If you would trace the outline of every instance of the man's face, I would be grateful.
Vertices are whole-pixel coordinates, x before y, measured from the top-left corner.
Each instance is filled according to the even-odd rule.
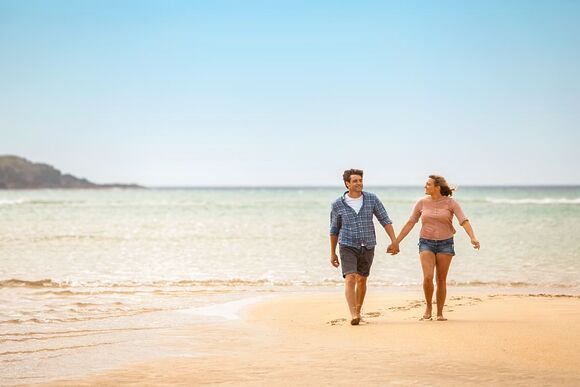
[[[358,175],[352,175],[350,176],[350,180],[351,181],[347,182],[347,187],[349,191],[358,192],[362,192],[363,186],[363,180],[362,176]]]

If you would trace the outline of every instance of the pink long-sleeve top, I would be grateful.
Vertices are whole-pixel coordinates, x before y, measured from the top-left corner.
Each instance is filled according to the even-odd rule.
[[[444,240],[453,237],[456,231],[453,226],[452,219],[454,214],[461,225],[468,220],[458,203],[450,197],[443,197],[437,200],[433,200],[430,196],[426,196],[418,201],[415,206],[409,219],[409,221],[416,223],[421,219],[422,225],[420,235],[421,238],[433,240]]]

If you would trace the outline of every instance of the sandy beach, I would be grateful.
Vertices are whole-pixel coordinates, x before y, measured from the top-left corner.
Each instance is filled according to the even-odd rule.
[[[578,385],[580,381],[578,344],[580,340],[580,295],[509,294],[463,292],[453,289],[447,301],[447,322],[417,321],[423,309],[420,294],[370,291],[364,309],[364,322],[355,328],[347,323],[345,303],[341,291],[312,292],[278,296],[243,309],[240,320],[192,326],[166,332],[159,338],[160,345],[178,347],[184,355],[131,365],[110,372],[87,376],[83,378],[57,381],[52,385],[110,385],[127,384],[150,385],[353,385],[361,383],[368,385],[400,384],[407,385],[464,385],[468,384],[535,385]]]

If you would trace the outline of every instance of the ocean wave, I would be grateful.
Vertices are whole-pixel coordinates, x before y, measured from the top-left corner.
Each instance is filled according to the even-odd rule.
[[[233,204],[215,203],[210,204],[195,202],[113,202],[99,202],[91,203],[84,201],[44,200],[30,200],[19,199],[15,200],[0,200],[0,207],[5,206],[11,206],[34,205],[38,206],[45,205],[49,206],[58,205],[62,205],[74,207],[86,207],[121,208],[158,207],[200,209],[209,210],[224,209],[249,210],[263,208],[263,203],[255,203],[251,205],[240,203]],[[526,205],[580,205],[580,198],[523,198],[519,199],[503,198],[467,198],[457,198],[462,203],[503,204]],[[384,198],[384,202],[390,205],[412,205],[420,198]],[[312,203],[297,203],[293,206],[285,205],[283,209],[287,210],[291,208],[297,209],[312,208]],[[320,207],[325,207],[327,203],[315,203]],[[268,205],[278,204],[278,202],[264,203]]]
[[[487,281],[473,280],[471,281],[448,281],[448,285],[452,286],[463,287],[488,287],[519,288],[554,288],[569,289],[578,288],[578,284],[560,283],[540,283],[517,281]]]
[[[35,288],[60,288],[69,286],[69,282],[64,282],[54,281],[50,279],[34,280],[26,280],[16,279],[12,278],[14,279],[2,280],[0,282],[0,288],[12,288],[16,287]]]
[[[342,283],[342,281],[328,280],[324,280],[316,282],[297,280],[247,279],[234,278],[230,279],[211,279],[189,280],[175,280],[143,281],[145,282],[133,281],[110,282],[108,281],[60,281],[52,279],[33,280],[13,279],[0,280],[0,288],[13,288],[17,287],[32,288],[107,288],[168,288],[175,287],[180,288],[197,287],[201,288],[224,287],[239,287],[278,286],[284,287],[295,286],[314,286]],[[63,290],[59,293],[67,292]]]
[[[10,206],[22,204],[27,202],[26,201],[25,199],[19,199],[9,200],[3,199],[5,200],[0,200],[0,206]]]
[[[52,205],[73,204],[80,204],[85,203],[85,201],[75,200],[60,200],[38,199],[24,199],[20,199],[6,200],[0,200],[0,206],[5,206],[28,205]]]
[[[42,242],[76,240],[109,241],[123,241],[129,239],[124,237],[118,236],[113,236],[82,234],[63,234],[59,235],[48,235],[30,238],[31,241],[36,242]]]
[[[580,204],[580,198],[572,198],[574,199],[566,198],[544,198],[540,199],[528,198],[518,199],[496,198],[487,198],[486,201],[493,204],[517,204],[515,205],[530,204],[546,205],[557,204]]]
[[[149,293],[169,296],[196,293],[216,289],[221,292],[238,291],[242,288],[267,288],[318,287],[341,286],[344,281],[340,279],[323,279],[311,281],[305,280],[246,279],[237,278],[227,279],[166,280],[152,281],[121,281],[117,282],[103,281],[60,281],[53,279],[29,280],[16,279],[0,280],[0,288],[19,288],[44,289],[42,293],[59,295],[64,296],[110,294],[134,294]],[[580,284],[560,283],[540,283],[517,281],[493,281],[472,280],[468,281],[448,281],[449,286],[484,287],[503,287],[514,288],[537,287],[568,288],[577,288]],[[395,287],[406,287],[422,285],[420,282],[408,281],[397,282],[389,281],[383,281],[377,279],[372,282],[375,286]]]
[[[12,351],[0,352],[0,356],[28,355],[43,352],[52,352],[68,350],[73,350],[87,348],[96,347],[104,345],[110,345],[115,344],[120,342],[100,342],[102,343],[89,344],[72,346],[52,348],[42,348],[31,350]]]
[[[40,317],[26,318],[15,318],[4,320],[0,320],[0,324],[16,325],[21,324],[35,324],[58,323],[64,323],[88,321],[111,319],[112,318],[126,317],[135,316],[148,313],[159,312],[165,310],[164,308],[154,307],[147,307],[130,310],[121,309],[119,308],[100,313],[86,314],[82,316],[77,315],[73,316],[56,318],[57,317],[46,317],[38,318]]]

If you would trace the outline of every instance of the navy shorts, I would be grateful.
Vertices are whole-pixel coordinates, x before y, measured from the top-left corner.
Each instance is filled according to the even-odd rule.
[[[370,269],[372,265],[374,256],[374,247],[369,248],[362,246],[358,248],[340,245],[339,248],[343,279],[347,275],[356,273],[367,278],[370,273]]]
[[[454,241],[453,237],[448,239],[442,240],[432,240],[421,238],[419,240],[419,252],[426,251],[430,251],[436,254],[440,253],[449,255],[453,256],[455,255],[454,246]]]

